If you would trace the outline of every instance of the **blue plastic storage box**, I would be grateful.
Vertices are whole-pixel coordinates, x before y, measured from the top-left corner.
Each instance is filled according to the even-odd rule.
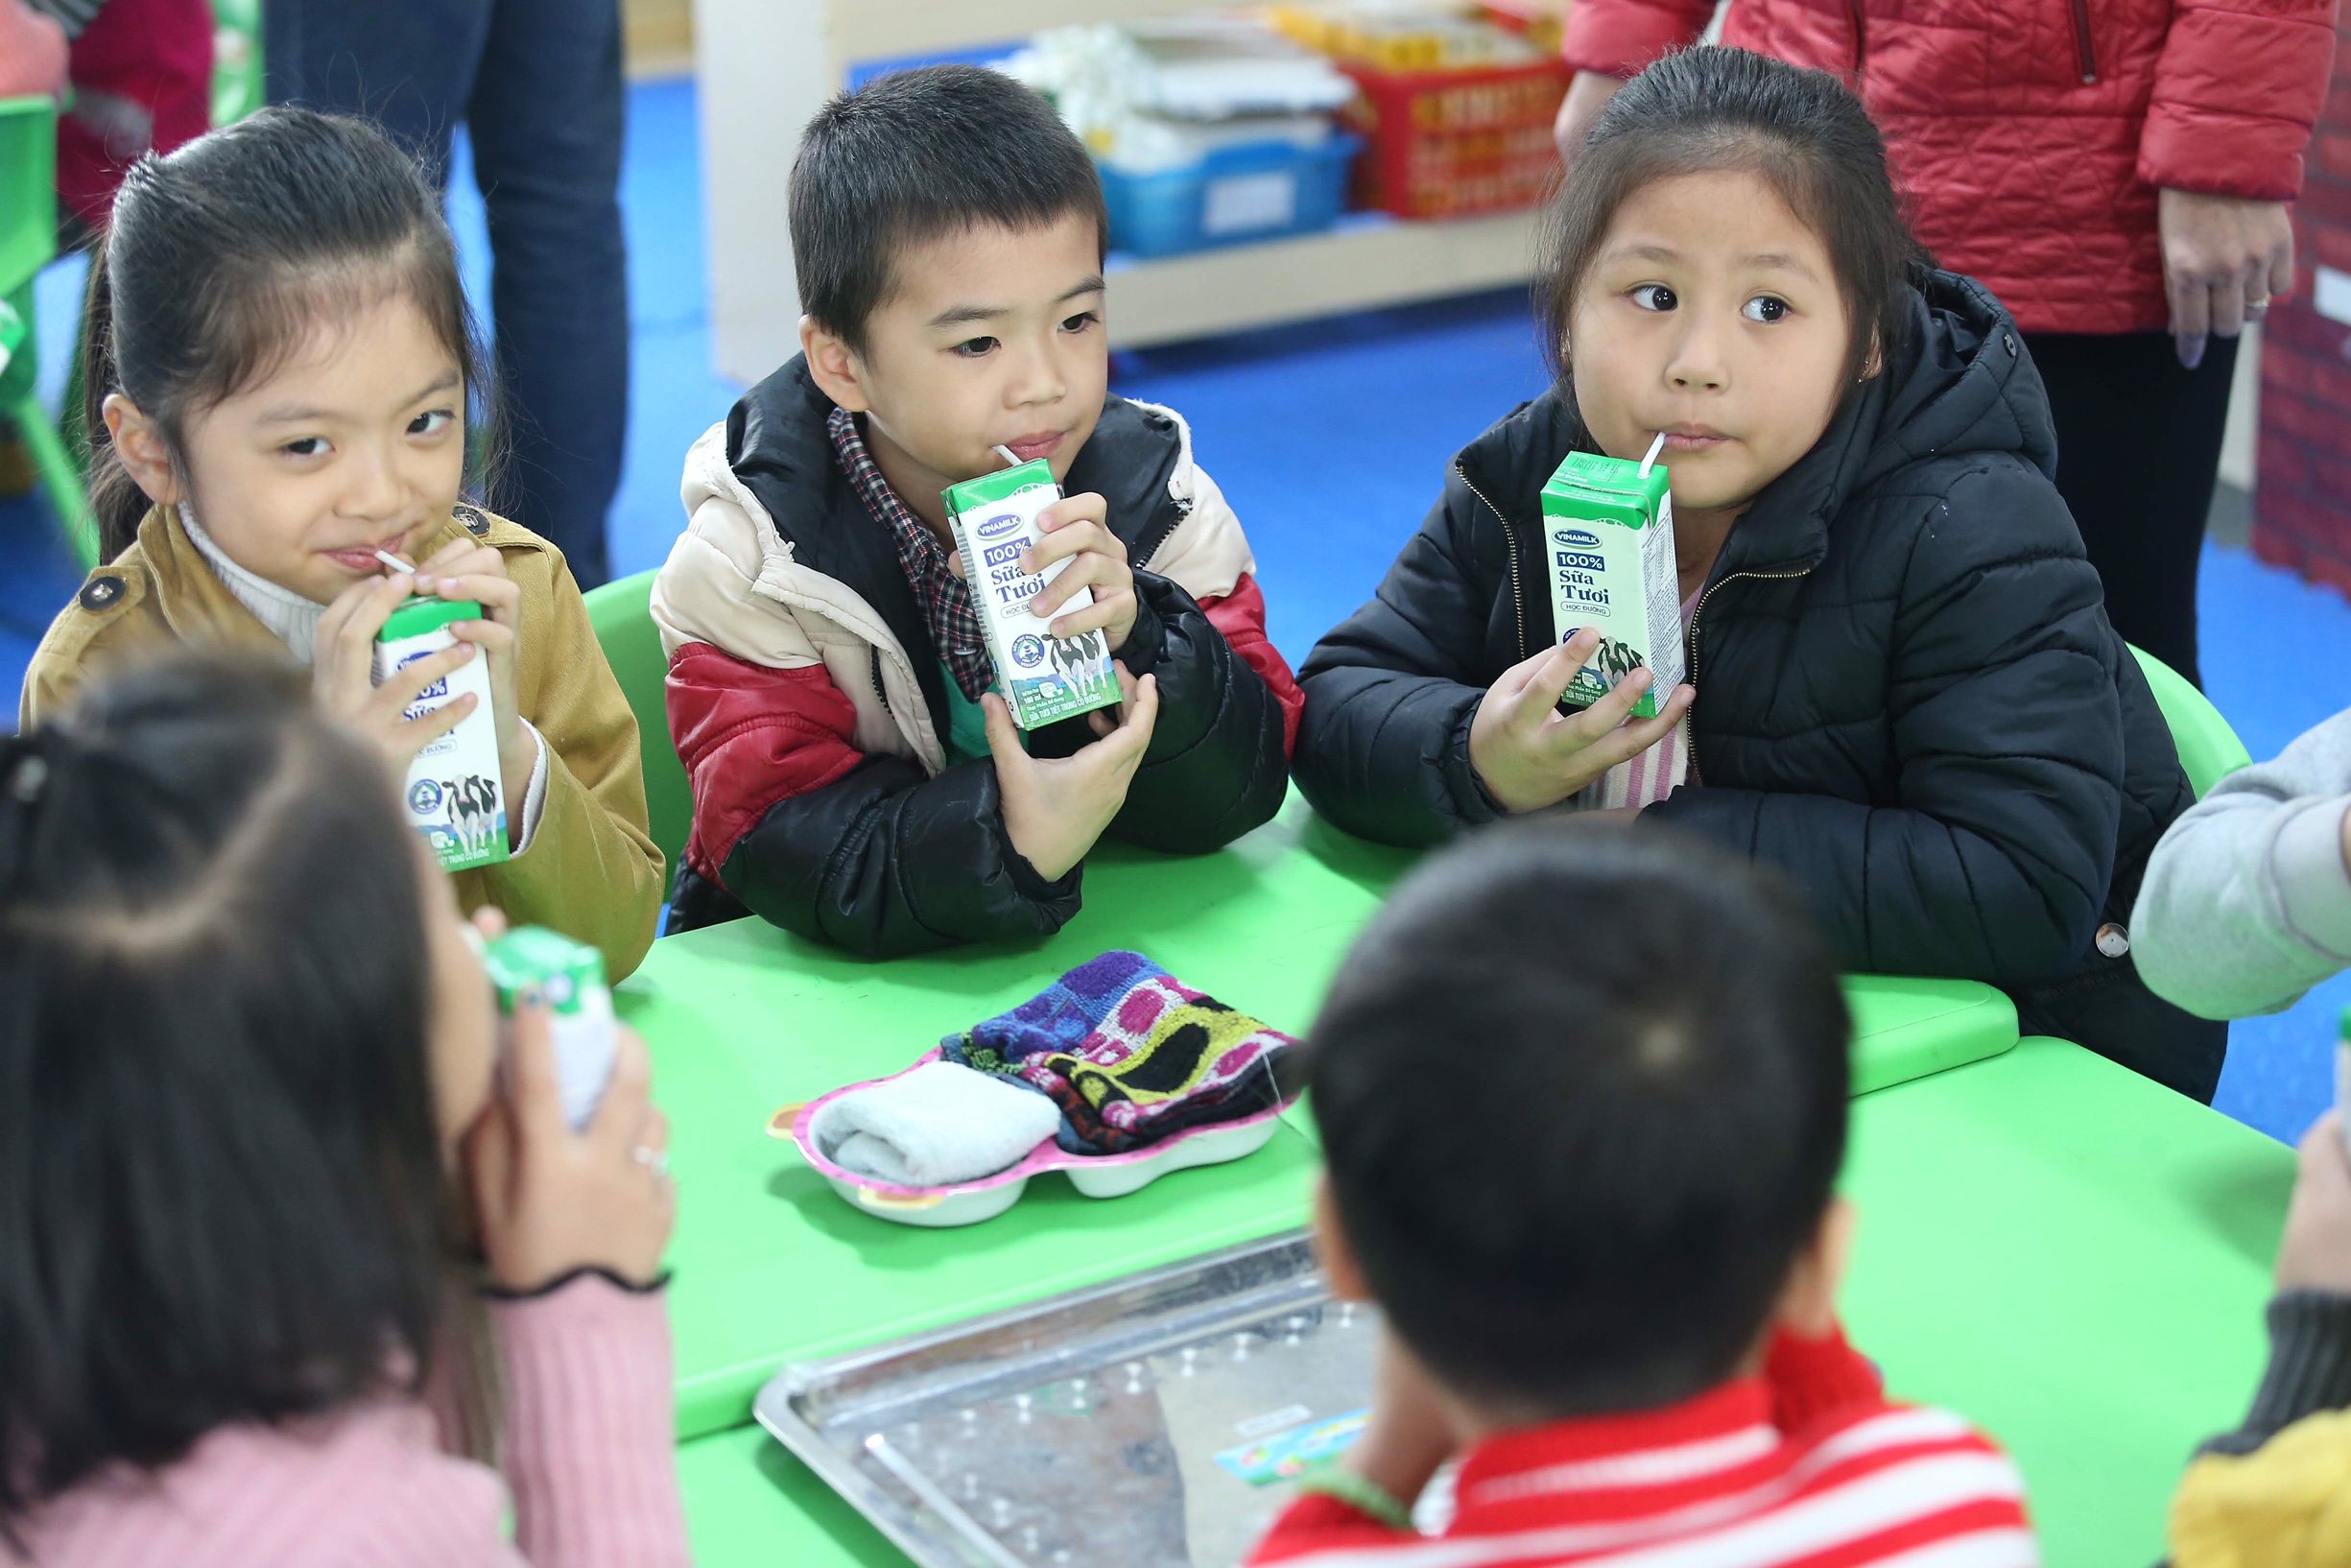
[[[1109,219],[1111,248],[1141,256],[1159,256],[1316,231],[1332,226],[1342,211],[1349,165],[1362,144],[1356,136],[1336,134],[1318,146],[1304,148],[1283,139],[1254,142],[1215,150],[1194,165],[1140,175],[1104,165],[1101,174]]]

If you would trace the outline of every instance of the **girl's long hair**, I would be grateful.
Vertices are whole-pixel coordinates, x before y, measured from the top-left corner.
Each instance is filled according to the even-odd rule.
[[[90,455],[89,490],[104,559],[113,559],[132,542],[151,503],[114,450],[102,414],[107,396],[119,392],[157,425],[184,480],[183,439],[189,417],[249,387],[367,303],[393,295],[411,299],[462,369],[478,426],[476,489],[487,487],[497,455],[497,401],[438,193],[416,163],[380,131],[363,121],[297,107],[271,107],[187,144],[167,156],[143,156],[126,175],[93,262],[84,308],[83,367]]]
[[[316,716],[303,681],[286,670],[183,656],[91,691],[66,722],[0,742],[0,1537],[13,1537],[34,1506],[116,1465],[152,1469],[177,1460],[212,1428],[328,1411],[359,1397],[421,1390],[441,1356],[465,1361],[466,1343],[443,1325],[456,1236],[428,1064],[429,962],[418,856],[380,760]]]

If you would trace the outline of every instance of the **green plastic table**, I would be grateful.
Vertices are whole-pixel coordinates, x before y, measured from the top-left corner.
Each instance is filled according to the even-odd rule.
[[[2031,1037],[2008,1053],[1869,1095],[1859,1103],[1846,1188],[1863,1211],[1845,1313],[1855,1341],[1881,1363],[1897,1396],[1956,1407],[1991,1432],[2021,1461],[2052,1568],[2143,1568],[2159,1556],[2164,1506],[2185,1456],[2199,1437],[2235,1421],[2250,1395],[2262,1357],[2260,1311],[2293,1165],[2285,1147],[2064,1042]],[[797,1568],[903,1568],[903,1557],[758,1427],[704,1435],[680,1446],[680,1471],[697,1558],[706,1568],[788,1562]]]
[[[1056,974],[1109,948],[1135,947],[1190,982],[1287,1030],[1303,1030],[1345,947],[1412,858],[1331,830],[1294,796],[1276,820],[1216,855],[1179,860],[1111,847],[1089,860],[1083,913],[1053,939],[1024,947],[973,949],[877,965],[748,919],[657,941],[641,970],[616,990],[618,1010],[650,1042],[657,1099],[671,1118],[681,1214],[671,1256],[681,1437],[692,1437],[746,1422],[758,1386],[789,1361],[818,1358],[1302,1224],[1315,1151],[1288,1123],[1263,1151],[1232,1165],[1176,1173],[1129,1198],[1091,1200],[1048,1174],[1006,1216],[962,1231],[920,1230],[853,1211],[765,1125],[774,1109],[905,1067],[946,1034],[1019,1001]],[[1848,982],[1857,1018],[1856,1063],[1862,1088],[1879,1086],[2007,1049],[2017,1037],[2013,1005],[1992,988],[1962,982],[1864,978]]]

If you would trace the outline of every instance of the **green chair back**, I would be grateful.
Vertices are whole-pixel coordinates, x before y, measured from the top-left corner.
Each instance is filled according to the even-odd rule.
[[[647,571],[596,587],[584,596],[596,637],[636,718],[640,732],[640,751],[653,840],[674,869],[690,832],[692,807],[690,784],[671,741],[666,715],[665,683],[667,662],[658,632],[650,613],[650,595],[655,573]]]
[[[0,296],[14,296],[54,257],[57,238],[55,102],[47,97],[0,98]]]
[[[96,538],[87,505],[79,442],[67,435],[37,396],[38,357],[33,292],[34,277],[55,257],[57,232],[55,137],[57,104],[44,96],[0,100],[0,297],[16,316],[20,340],[0,371],[0,418],[12,422],[31,453],[66,540],[84,569],[96,565]]]
[[[2131,650],[2141,665],[2173,735],[2182,767],[2199,799],[2221,778],[2252,762],[2247,749],[2211,701],[2184,677],[2158,659],[2134,646]]]
[[[229,125],[256,111],[265,101],[262,45],[261,0],[211,0],[215,25],[215,60],[211,95],[211,124],[216,127]]]

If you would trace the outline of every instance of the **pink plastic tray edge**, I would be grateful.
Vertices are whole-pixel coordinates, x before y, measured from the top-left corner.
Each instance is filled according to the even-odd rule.
[[[1280,1116],[1291,1102],[1285,1101],[1247,1117],[1190,1128],[1146,1148],[1121,1154],[1104,1155],[1074,1154],[1060,1148],[1052,1136],[1045,1139],[1017,1163],[991,1176],[963,1183],[939,1186],[900,1186],[842,1168],[819,1152],[807,1131],[818,1109],[840,1096],[900,1077],[942,1056],[940,1050],[935,1047],[898,1073],[843,1086],[802,1105],[793,1122],[792,1139],[804,1160],[820,1175],[855,1185],[881,1196],[899,1198],[947,1199],[965,1194],[986,1191],[1050,1171],[1081,1166],[1094,1170],[1158,1158],[1194,1137],[1255,1125]]]

